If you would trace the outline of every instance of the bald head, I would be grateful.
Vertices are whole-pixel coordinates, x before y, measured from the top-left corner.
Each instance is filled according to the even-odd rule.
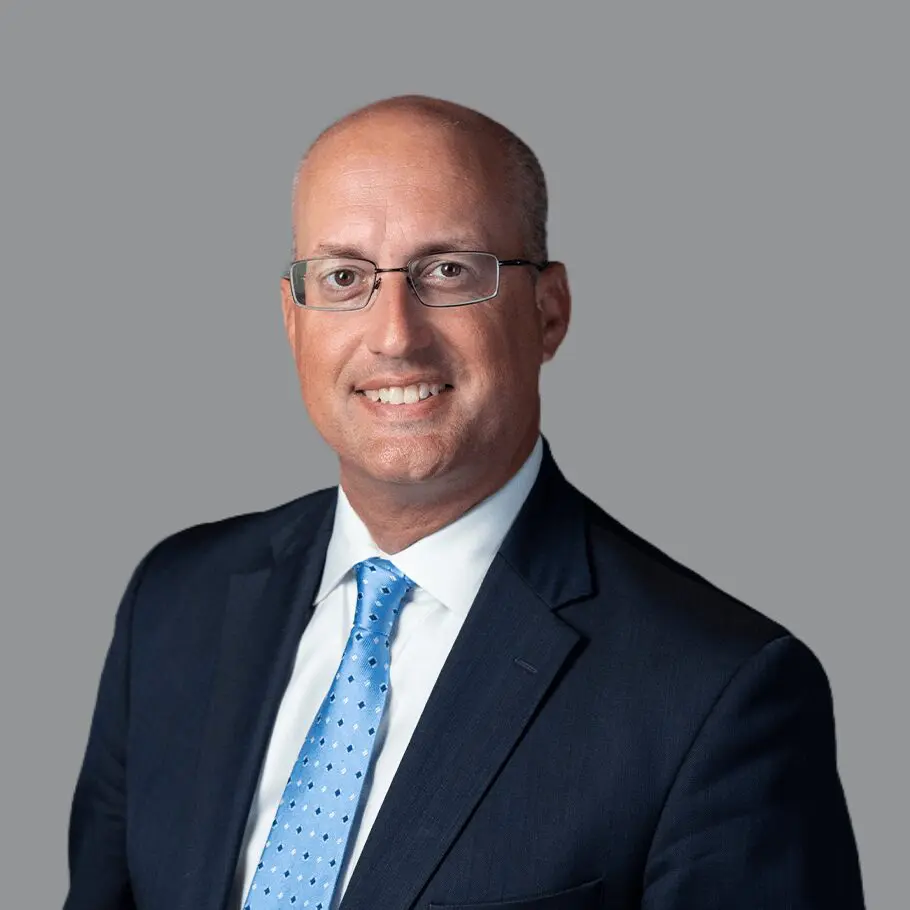
[[[544,175],[536,155],[521,139],[501,124],[475,110],[444,100],[418,95],[405,95],[382,100],[363,107],[339,119],[323,131],[304,154],[294,178],[294,223],[296,227],[303,194],[300,190],[319,168],[324,167],[342,144],[358,138],[389,144],[390,131],[417,137],[422,132],[437,139],[441,136],[463,157],[468,165],[483,172],[497,204],[510,209],[510,216],[520,224],[524,247],[521,254],[536,261],[547,261],[547,193]],[[297,257],[297,239],[295,235],[292,257]]]

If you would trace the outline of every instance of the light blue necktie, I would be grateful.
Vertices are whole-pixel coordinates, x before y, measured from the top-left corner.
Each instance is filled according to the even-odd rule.
[[[337,673],[305,739],[281,799],[243,910],[329,910],[355,821],[389,687],[390,642],[400,610],[414,583],[386,559],[372,558],[355,565],[358,592],[355,619]]]

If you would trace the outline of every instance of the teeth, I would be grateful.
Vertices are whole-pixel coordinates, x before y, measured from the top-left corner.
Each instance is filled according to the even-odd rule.
[[[445,389],[445,384],[423,382],[405,387],[385,387],[378,389],[369,389],[363,390],[364,394],[369,400],[392,404],[412,404],[438,394]]]

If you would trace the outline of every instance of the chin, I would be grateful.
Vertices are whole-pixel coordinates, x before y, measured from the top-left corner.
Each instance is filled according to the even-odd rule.
[[[453,453],[437,440],[416,438],[376,440],[356,448],[357,455],[352,461],[360,471],[382,482],[408,484],[427,482],[445,473],[451,465]]]

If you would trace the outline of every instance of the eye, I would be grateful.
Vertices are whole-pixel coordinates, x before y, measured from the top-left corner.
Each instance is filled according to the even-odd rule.
[[[325,279],[330,286],[339,289],[349,288],[353,286],[358,279],[358,274],[353,270],[349,268],[339,268],[329,273]]]
[[[361,265],[352,261],[336,260],[328,260],[323,263],[319,271],[313,273],[314,287],[318,289],[317,293],[331,295],[335,298],[348,299],[351,294],[360,293],[368,281],[368,262]]]
[[[419,270],[419,279],[425,282],[438,285],[465,281],[472,274],[471,263],[458,261],[454,259],[436,259],[425,263]]]
[[[460,277],[464,271],[464,267],[459,263],[451,261],[446,261],[437,264],[430,272],[430,276],[446,279],[454,279]]]

